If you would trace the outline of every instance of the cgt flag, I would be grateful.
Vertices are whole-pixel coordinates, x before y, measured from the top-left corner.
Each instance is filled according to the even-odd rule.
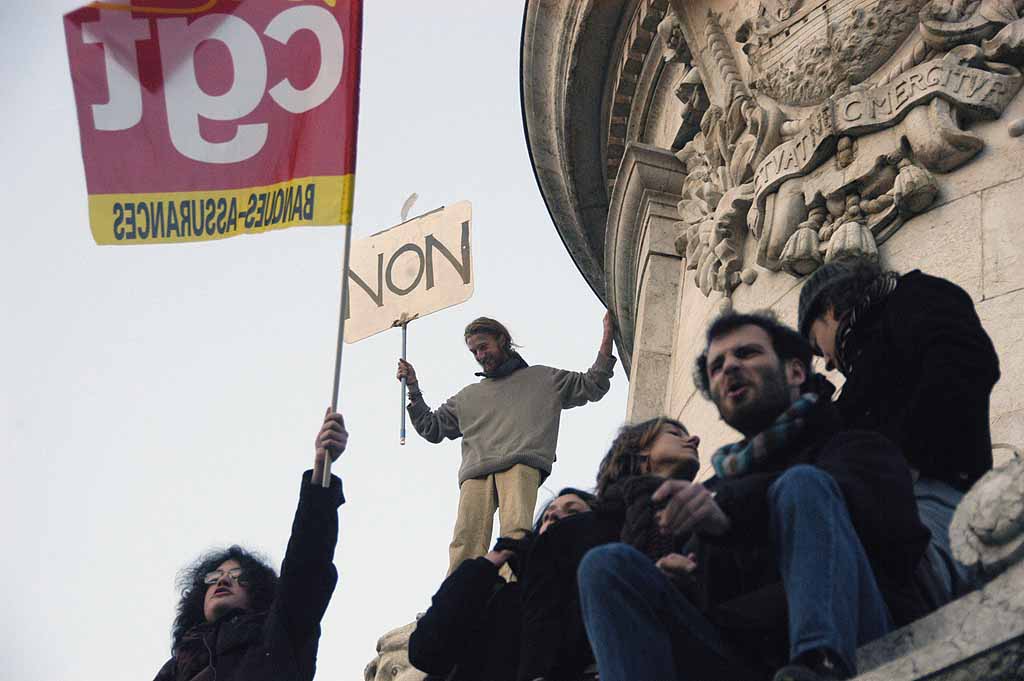
[[[354,183],[362,16],[362,0],[125,0],[94,3],[65,15],[64,21],[85,166],[91,229],[97,244],[133,244],[202,241],[301,225],[350,224]]]

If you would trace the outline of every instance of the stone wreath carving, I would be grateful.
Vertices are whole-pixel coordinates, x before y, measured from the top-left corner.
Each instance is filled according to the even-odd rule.
[[[899,2],[884,1],[845,11],[832,9],[840,2],[793,3],[763,2],[757,18],[750,21],[740,36],[748,38],[745,48],[752,71],[754,88],[781,103],[799,106],[819,104],[836,92],[862,82],[872,75],[912,33],[917,24],[917,13],[927,0],[906,0]]]
[[[748,236],[757,240],[756,265],[802,277],[828,261],[849,254],[876,255],[878,246],[912,216],[927,211],[942,191],[941,175],[969,162],[985,145],[968,127],[973,120],[999,118],[1024,82],[1019,66],[1024,62],[1024,0],[914,0],[907,2],[868,0],[853,7],[834,0],[761,1],[756,17],[741,24],[734,41],[727,37],[717,14],[709,10],[702,32],[703,45],[689,47],[705,78],[713,78],[718,87],[700,123],[700,133],[677,154],[689,171],[680,200],[677,248],[705,296],[716,290],[728,297],[738,284],[752,282],[757,272],[743,264],[743,246]],[[735,58],[741,47],[749,62],[749,85],[743,79]]]

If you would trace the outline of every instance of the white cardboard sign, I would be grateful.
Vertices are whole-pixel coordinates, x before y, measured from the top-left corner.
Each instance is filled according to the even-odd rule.
[[[465,301],[472,296],[474,289],[471,248],[471,204],[466,200],[415,218],[351,244],[348,315],[345,330],[345,343],[353,343],[392,327],[404,320],[426,315]]]

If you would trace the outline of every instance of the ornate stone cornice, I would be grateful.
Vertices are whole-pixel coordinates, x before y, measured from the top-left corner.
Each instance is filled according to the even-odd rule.
[[[611,193],[625,149],[630,116],[634,109],[634,99],[638,92],[638,83],[653,42],[657,39],[657,26],[664,19],[669,0],[642,0],[636,8],[628,26],[622,45],[622,53],[612,74],[611,100],[605,154],[608,189]]]
[[[605,301],[604,235],[608,204],[604,150],[606,137],[604,92],[623,17],[637,5],[638,0],[527,0],[521,43],[521,96],[526,138],[536,178],[552,219],[567,249],[588,283],[601,300]]]
[[[620,352],[624,368],[628,370],[633,349],[640,248],[652,214],[659,210],[674,218],[680,190],[686,171],[682,162],[671,152],[654,146],[631,142],[626,148],[610,203],[605,241],[608,246],[605,256],[605,270],[607,274],[607,303],[619,322],[620,338]]]

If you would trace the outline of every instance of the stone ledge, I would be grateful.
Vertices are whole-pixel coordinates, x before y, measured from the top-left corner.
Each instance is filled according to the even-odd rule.
[[[865,671],[856,678],[861,681],[901,681],[963,679],[984,679],[988,681],[1024,678],[1024,563],[1019,563],[981,589],[967,595],[924,618],[858,650],[858,668]]]
[[[858,668],[866,671],[856,678],[865,681],[970,680],[999,681],[1024,678],[1024,565],[1021,549],[1024,536],[1024,460],[1017,458],[986,473],[972,488],[958,506],[950,528],[951,545],[956,559],[991,579],[984,587],[953,602],[928,616],[860,649],[858,653]]]

